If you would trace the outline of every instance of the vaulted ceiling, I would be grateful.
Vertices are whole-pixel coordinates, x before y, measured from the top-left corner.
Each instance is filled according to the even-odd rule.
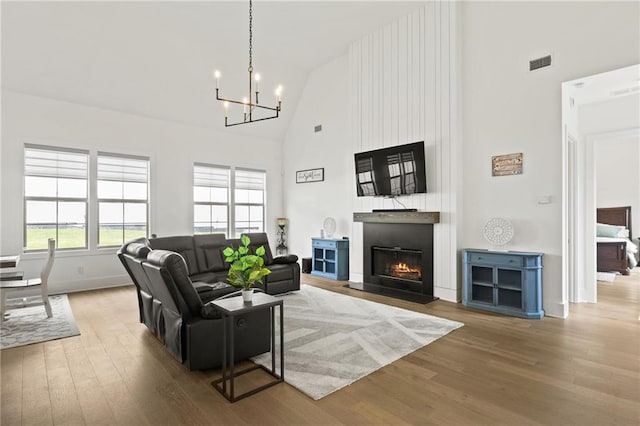
[[[248,39],[248,1],[210,2],[2,2],[2,87],[9,90],[191,125],[223,129],[223,112],[220,103],[215,100],[215,84],[210,73],[215,68],[222,72],[221,95],[241,99],[247,93]],[[273,90],[278,83],[284,86],[282,118],[226,130],[277,139],[283,138],[310,71],[345,53],[351,42],[421,6],[420,2],[274,1],[255,1],[253,7],[253,67],[262,74],[261,103],[273,100]]]

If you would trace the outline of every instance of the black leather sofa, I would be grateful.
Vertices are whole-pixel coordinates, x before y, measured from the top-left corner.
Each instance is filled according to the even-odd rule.
[[[179,253],[185,260],[188,270],[188,274],[204,302],[212,299],[211,288],[206,284],[213,284],[226,281],[228,266],[222,253],[225,248],[230,246],[236,248],[240,245],[240,239],[227,239],[221,234],[207,234],[203,235],[162,237],[149,239],[151,249],[160,249],[173,251]],[[261,246],[265,246],[265,266],[271,270],[271,274],[265,277],[262,284],[257,286],[267,293],[272,295],[295,291],[300,289],[300,267],[297,262],[298,258],[294,255],[274,257],[271,251],[266,233],[246,233],[251,241],[250,247],[252,251]]]
[[[225,240],[223,236],[207,235],[198,235],[193,237],[170,237],[149,240],[142,238],[125,243],[118,252],[118,256],[136,286],[138,299],[140,320],[160,339],[171,353],[190,370],[201,370],[220,367],[221,363],[222,322],[219,312],[207,302],[237,291],[236,287],[219,282],[226,278],[226,269],[218,270],[225,265],[221,252],[228,245],[239,244],[239,240]],[[266,310],[238,317],[235,323],[235,359],[241,360],[270,350],[270,319]],[[270,289],[272,294],[299,289],[299,268],[295,257],[276,258],[265,256],[274,277]],[[261,234],[251,235],[253,249],[260,245]],[[182,252],[161,249],[157,246],[172,246]],[[190,262],[196,273],[188,274]],[[267,245],[264,245],[268,255],[272,255]],[[270,286],[266,282],[262,287],[266,290]],[[190,248],[187,242],[190,238],[192,242]],[[195,281],[191,278],[211,281]]]
[[[223,322],[219,312],[210,304],[203,303],[187,273],[187,266],[184,259],[177,253],[165,250],[151,250],[146,239],[139,239],[125,244],[117,254],[136,285],[140,310],[140,319],[164,344],[169,351],[190,370],[202,370],[220,367],[222,361]],[[233,325],[235,329],[234,350],[236,360],[241,360],[266,352],[270,350],[270,320],[268,311],[259,311],[238,317]],[[217,290],[219,297],[236,291],[235,287],[226,286]]]

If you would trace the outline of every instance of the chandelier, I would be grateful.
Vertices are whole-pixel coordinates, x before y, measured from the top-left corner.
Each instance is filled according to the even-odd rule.
[[[216,81],[216,99],[223,102],[225,113],[225,127],[237,126],[238,125],[278,118],[281,107],[282,86],[280,84],[275,91],[275,96],[276,106],[274,107],[259,104],[259,83],[261,79],[260,74],[254,72],[252,61],[252,0],[249,0],[249,65],[248,69],[249,77],[249,90],[248,97],[244,97],[241,101],[220,97],[219,92],[219,83],[221,75],[220,70],[215,70],[213,74]],[[238,104],[243,106],[243,110],[242,121],[229,123],[229,110],[230,104]],[[254,113],[259,109],[270,111],[272,115],[254,117]],[[255,98],[252,84],[255,79]]]

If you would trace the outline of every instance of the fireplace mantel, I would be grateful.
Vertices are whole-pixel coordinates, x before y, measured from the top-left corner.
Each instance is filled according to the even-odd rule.
[[[426,212],[387,211],[383,212],[353,212],[353,222],[378,223],[414,224],[435,224],[440,222],[440,212]]]

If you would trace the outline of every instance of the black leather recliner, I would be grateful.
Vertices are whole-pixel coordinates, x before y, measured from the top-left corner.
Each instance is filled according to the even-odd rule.
[[[267,275],[262,286],[264,291],[269,294],[278,294],[300,289],[300,265],[297,263],[298,257],[293,255],[273,257],[266,233],[249,233],[245,234],[250,238],[250,248],[254,253],[257,248],[261,246],[265,246],[265,266],[271,270],[271,274]]]
[[[172,354],[190,370],[201,370],[220,367],[222,360],[223,323],[219,312],[212,305],[203,303],[201,296],[187,274],[187,265],[181,255],[175,252],[163,250],[150,250],[146,239],[138,239],[124,245],[117,254],[133,280],[137,290],[140,310],[140,321],[156,334]],[[245,359],[270,350],[270,319],[268,311],[259,311],[236,318],[235,327],[235,347],[234,351],[236,360]],[[226,286],[216,291],[216,297],[235,291],[234,287]]]

